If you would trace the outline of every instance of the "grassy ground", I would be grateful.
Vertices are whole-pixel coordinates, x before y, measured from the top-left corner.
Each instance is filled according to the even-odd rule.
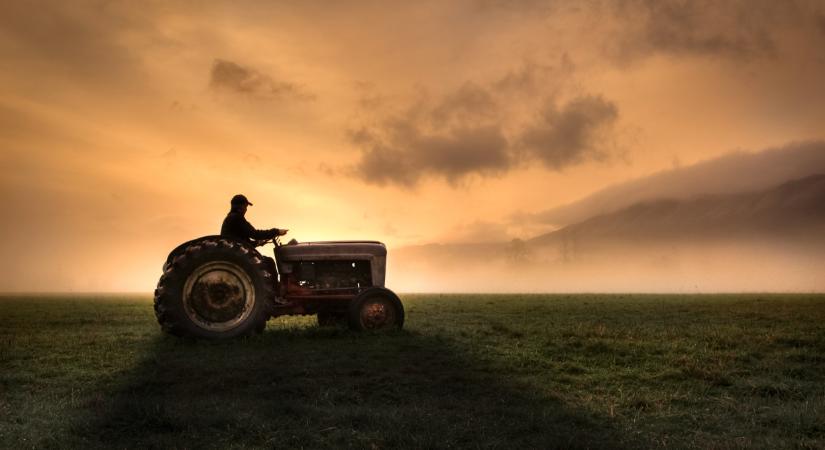
[[[318,329],[312,317],[275,319],[262,336],[227,342],[195,342],[161,335],[148,296],[0,297],[0,447],[215,448],[243,447],[468,448],[825,448],[825,296],[803,295],[683,296],[403,295],[408,314],[406,331],[381,335],[355,334],[343,329]]]

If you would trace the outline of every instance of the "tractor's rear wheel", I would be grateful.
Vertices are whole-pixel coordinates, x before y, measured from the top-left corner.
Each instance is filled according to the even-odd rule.
[[[403,328],[404,318],[404,308],[399,298],[391,290],[375,287],[363,292],[350,303],[348,311],[348,323],[350,328],[357,331],[399,329]]]
[[[156,316],[163,330],[174,335],[207,338],[226,338],[261,332],[265,327],[274,297],[274,275],[272,265],[251,246],[224,238],[207,238],[190,243],[167,261],[155,292],[154,304]]]

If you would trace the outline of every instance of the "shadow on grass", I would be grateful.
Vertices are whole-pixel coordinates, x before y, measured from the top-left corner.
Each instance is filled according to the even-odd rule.
[[[427,448],[462,447],[507,448],[616,448],[622,445],[607,419],[572,410],[546,393],[536,392],[507,379],[507,374],[472,359],[454,341],[407,331],[387,334],[356,334],[345,330],[312,328],[269,330],[260,336],[227,342],[190,341],[158,335],[142,362],[118,381],[114,391],[104,395],[95,418],[73,429],[74,437],[81,445],[114,448],[286,447]]]

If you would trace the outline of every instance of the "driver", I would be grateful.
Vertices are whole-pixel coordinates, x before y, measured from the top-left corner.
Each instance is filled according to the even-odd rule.
[[[244,242],[248,242],[253,245],[257,246],[257,241],[261,241],[284,235],[288,232],[288,229],[282,229],[274,228],[267,230],[256,230],[244,217],[248,207],[252,205],[244,195],[238,194],[231,198],[231,209],[224,220],[221,229],[220,236],[227,237]]]

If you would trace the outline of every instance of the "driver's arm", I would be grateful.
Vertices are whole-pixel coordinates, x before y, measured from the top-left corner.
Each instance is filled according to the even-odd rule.
[[[277,228],[273,228],[268,230],[258,230],[253,227],[248,221],[245,221],[245,234],[250,238],[256,240],[264,240],[271,239],[281,234],[281,230]]]

